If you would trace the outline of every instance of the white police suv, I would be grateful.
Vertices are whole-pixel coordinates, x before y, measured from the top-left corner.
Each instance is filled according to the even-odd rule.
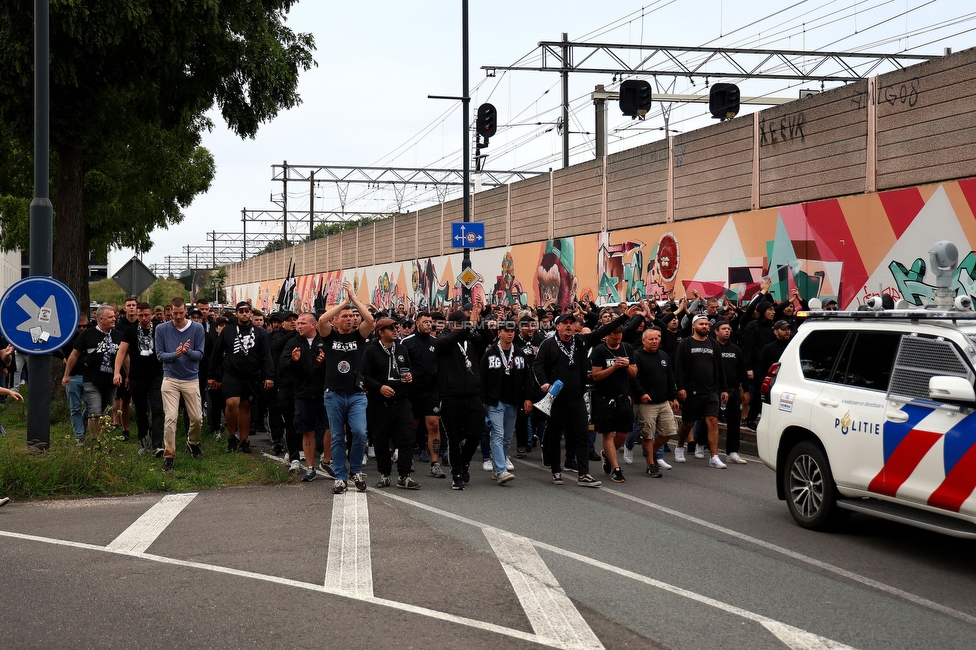
[[[758,451],[764,463],[776,472],[778,497],[786,500],[791,516],[803,527],[821,530],[837,526],[852,510],[960,537],[976,538],[976,322],[976,314],[966,296],[954,300],[950,297],[935,308],[881,311],[811,312],[764,381],[762,415],[757,433]]]

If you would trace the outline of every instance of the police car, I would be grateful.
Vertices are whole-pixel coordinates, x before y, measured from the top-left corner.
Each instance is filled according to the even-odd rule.
[[[769,371],[762,388],[763,413],[757,432],[758,453],[765,464],[776,471],[778,497],[785,500],[795,521],[803,527],[820,530],[834,528],[852,512],[860,512],[959,537],[976,538],[976,313],[968,296],[954,297],[954,291],[944,288],[941,303],[926,308],[843,312],[810,312],[779,361]]]

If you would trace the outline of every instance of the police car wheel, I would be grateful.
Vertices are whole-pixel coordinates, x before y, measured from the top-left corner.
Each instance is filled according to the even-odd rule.
[[[815,530],[831,530],[846,519],[849,513],[839,508],[836,503],[838,493],[824,452],[818,444],[807,439],[796,444],[788,454],[782,478],[785,496],[790,513],[795,521],[802,527]]]

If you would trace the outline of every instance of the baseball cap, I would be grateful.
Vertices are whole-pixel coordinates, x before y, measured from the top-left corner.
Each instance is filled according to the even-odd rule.
[[[576,321],[575,316],[571,313],[563,313],[556,317],[554,321],[554,325],[558,325],[563,322],[569,320]]]
[[[696,314],[692,319],[692,324],[694,324],[701,321],[708,321],[709,319],[707,315],[703,314]]]

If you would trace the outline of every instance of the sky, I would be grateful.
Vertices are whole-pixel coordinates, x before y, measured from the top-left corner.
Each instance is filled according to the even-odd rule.
[[[461,0],[375,0],[371,2],[300,0],[288,15],[287,24],[294,31],[314,34],[317,66],[301,75],[298,90],[303,103],[262,126],[254,139],[242,140],[225,128],[217,111],[210,115],[216,126],[202,141],[215,157],[217,172],[210,189],[185,210],[184,222],[153,233],[154,246],[141,259],[164,273],[170,256],[174,274],[186,267],[185,245],[208,247],[207,231],[242,232],[241,210],[277,210],[272,195],[280,200],[282,184],[272,181],[272,164],[293,164],[460,169],[463,132],[460,102],[427,98],[431,95],[460,96],[462,91]],[[725,47],[941,55],[946,47],[958,51],[976,45],[976,7],[971,0],[663,0],[641,3],[618,0],[469,0],[469,77],[472,123],[476,107],[487,100],[497,107],[499,128],[487,151],[486,168],[493,170],[544,170],[561,167],[562,136],[557,133],[561,97],[560,76],[554,72],[510,71],[488,78],[481,66],[539,65],[539,41],[559,41],[565,31],[570,41],[612,44]],[[594,158],[594,108],[589,96],[597,83],[614,90],[619,80],[609,75],[569,74],[571,165]],[[659,103],[642,123],[621,115],[614,102],[609,109],[609,153],[664,139],[665,120]],[[352,185],[345,201],[347,210],[396,212],[397,202],[393,190]],[[732,80],[745,96],[797,97],[800,88],[819,89],[819,82]],[[672,135],[712,124],[705,104],[673,104],[667,122]],[[707,95],[704,79],[659,78],[663,92]],[[336,184],[322,184],[316,192],[315,209],[341,209]],[[437,202],[431,187],[407,191],[403,209],[415,210]],[[289,185],[289,213],[309,210],[308,186]],[[133,257],[130,249],[111,251],[109,275]],[[269,233],[279,225],[248,222],[248,234]],[[207,255],[190,255],[191,266],[208,266]],[[742,105],[740,116],[764,108]],[[624,56],[635,63],[639,54],[634,50]]]

